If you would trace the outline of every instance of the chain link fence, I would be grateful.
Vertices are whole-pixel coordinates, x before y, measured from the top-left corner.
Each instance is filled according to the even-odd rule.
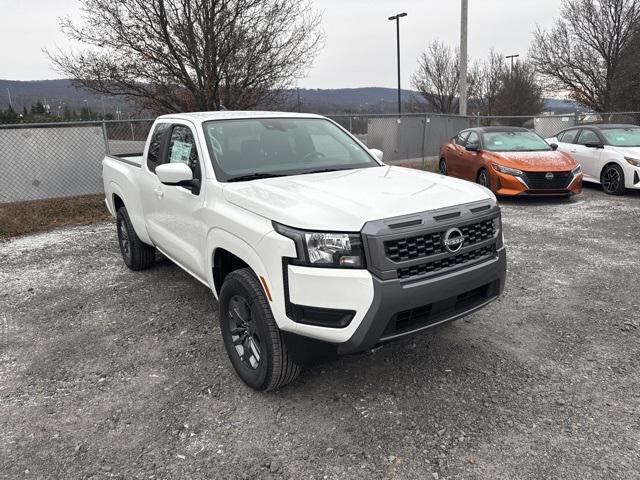
[[[148,119],[139,121],[116,121],[4,125],[0,125],[0,203],[6,203],[90,194],[102,192],[101,161],[106,153],[120,154],[142,152],[147,135],[153,121]]]
[[[142,151],[153,120],[115,120],[113,121],[0,125],[0,203],[6,203],[98,193],[102,192],[101,161],[105,154],[138,154]],[[574,113],[565,115],[513,116],[464,116],[438,114],[368,115],[333,115],[329,117],[359,138],[367,147],[381,149],[386,163],[433,169],[437,163],[440,146],[456,135],[462,129],[479,126],[517,126],[533,130],[544,138],[554,137],[560,130],[577,125],[608,123],[640,124],[640,112],[619,112],[615,113]]]

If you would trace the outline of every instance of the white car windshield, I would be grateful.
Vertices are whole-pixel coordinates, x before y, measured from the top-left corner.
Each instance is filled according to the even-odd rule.
[[[331,122],[324,119],[302,118],[262,118],[253,119],[216,120],[204,123],[204,128],[208,147],[218,179],[222,181],[239,181],[276,176],[295,175],[328,171],[375,167],[379,165],[361,145]]]
[[[640,128],[614,128],[610,129],[601,129],[602,133],[605,138],[607,144],[619,147],[640,147]]]
[[[502,132],[487,132],[483,133],[483,143],[486,150],[499,152],[536,151],[548,151],[552,148],[540,136],[533,132],[525,131],[506,131]]]

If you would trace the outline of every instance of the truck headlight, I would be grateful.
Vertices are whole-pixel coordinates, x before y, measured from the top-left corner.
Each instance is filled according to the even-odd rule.
[[[295,241],[298,257],[293,263],[299,265],[330,268],[366,268],[361,235],[357,233],[327,232],[320,232],[300,230],[273,222],[274,229],[279,233]]]
[[[625,160],[630,164],[636,167],[640,167],[640,160],[633,158],[624,156]]]
[[[521,175],[524,173],[522,171],[517,169],[501,165],[496,163],[492,163],[493,168],[497,171],[501,173],[517,176]]]

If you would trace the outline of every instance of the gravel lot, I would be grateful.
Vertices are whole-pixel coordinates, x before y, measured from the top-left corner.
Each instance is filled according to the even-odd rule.
[[[0,478],[235,478],[462,478],[565,479],[640,478],[640,248],[640,194],[613,198],[589,187],[580,198],[554,201],[512,200],[502,202],[510,271],[504,296],[489,307],[446,328],[396,343],[374,352],[341,359],[306,371],[297,382],[273,394],[257,394],[243,386],[232,371],[222,344],[216,318],[216,303],[209,291],[167,260],[160,260],[155,268],[139,274],[126,270],[118,253],[114,224],[70,228],[0,243],[0,474]]]

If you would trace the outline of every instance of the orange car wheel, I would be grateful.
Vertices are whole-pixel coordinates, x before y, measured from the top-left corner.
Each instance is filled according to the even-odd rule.
[[[446,176],[447,174],[447,167],[446,162],[444,158],[441,158],[439,164],[439,173],[442,175]]]
[[[490,179],[489,174],[486,169],[482,168],[479,172],[477,176],[477,183],[487,188],[491,189]]]

